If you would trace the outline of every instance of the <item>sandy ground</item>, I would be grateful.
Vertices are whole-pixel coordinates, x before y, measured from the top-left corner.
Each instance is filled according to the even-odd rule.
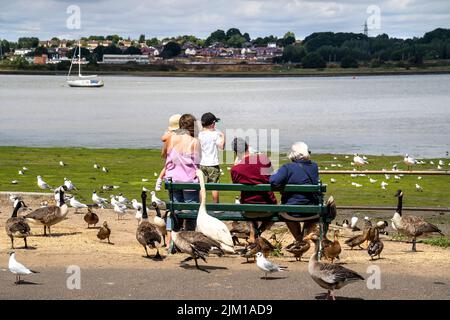
[[[22,249],[24,242],[20,239],[15,240],[17,254],[22,261],[28,261],[44,267],[54,267],[75,264],[86,267],[98,268],[106,266],[110,268],[144,268],[148,267],[157,268],[164,268],[177,267],[182,255],[168,255],[164,262],[159,263],[143,258],[144,250],[137,242],[135,238],[135,232],[137,225],[133,210],[121,220],[117,220],[117,215],[110,209],[94,209],[100,218],[100,222],[107,221],[112,231],[111,240],[115,245],[110,245],[97,239],[97,229],[93,228],[89,229],[83,219],[85,210],[80,214],[75,214],[72,207],[66,220],[52,227],[52,237],[43,237],[43,227],[31,225],[33,235],[28,240],[29,250]],[[407,243],[390,241],[390,236],[382,236],[386,244],[379,264],[394,265],[408,265],[408,272],[417,273],[428,272],[426,273],[450,274],[450,270],[446,268],[450,263],[450,250],[428,245],[422,243],[418,244],[418,253],[409,252],[411,245]],[[341,262],[348,264],[370,264],[369,257],[365,250],[348,250],[343,241],[354,233],[344,230],[341,234],[341,244],[344,249],[341,255]],[[269,238],[273,231],[277,233],[277,237],[283,243],[283,247],[292,242],[292,237],[287,231],[284,224],[280,223],[275,225],[271,231],[266,232],[263,236]],[[0,234],[0,265],[5,265],[10,247],[10,240],[2,230]],[[12,205],[3,201],[0,207],[0,228],[4,228],[5,222],[12,212]],[[240,257],[226,257],[221,259],[227,264],[235,264],[237,268],[245,268]],[[274,260],[293,260],[288,252],[283,252],[283,257],[273,257]],[[38,208],[39,198],[35,201],[28,201],[31,208]],[[312,250],[304,255],[305,262]],[[161,249],[165,256],[166,251]],[[344,215],[338,217],[343,219]]]

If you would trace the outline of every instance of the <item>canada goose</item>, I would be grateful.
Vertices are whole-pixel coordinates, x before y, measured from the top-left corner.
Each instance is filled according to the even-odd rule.
[[[24,238],[25,248],[28,248],[27,243],[27,237],[30,236],[30,227],[26,221],[23,217],[17,217],[17,213],[21,208],[25,208],[27,207],[23,201],[17,200],[16,204],[11,217],[6,221],[5,228],[7,234],[11,240],[11,249],[14,249],[14,238]]]
[[[166,227],[166,223],[162,217],[161,214],[160,209],[156,202],[152,202],[152,206],[155,210],[156,212],[156,216],[154,216],[153,221],[153,223],[158,229],[163,238],[163,245],[165,245],[166,241],[167,230]]]
[[[279,266],[276,264],[270,261],[265,258],[262,252],[258,252],[256,255],[256,263],[257,267],[263,271],[265,275],[263,279],[267,280],[267,273],[269,273],[280,272],[285,271],[286,267]]]
[[[45,190],[46,189],[52,189],[42,178],[40,175],[38,176],[37,177],[37,183],[39,187],[40,188]]]
[[[160,232],[156,226],[152,224],[148,221],[148,217],[146,205],[147,194],[143,191],[141,194],[142,204],[142,209],[143,213],[141,221],[136,231],[136,238],[139,243],[144,247],[147,257],[150,257],[147,250],[147,246],[152,248],[156,248],[157,252],[154,258],[161,259],[161,256],[159,252],[159,247],[162,243],[162,236]]]
[[[197,170],[197,176],[199,177],[201,189],[200,192],[200,197],[201,203],[198,211],[197,220],[196,231],[200,232],[212,239],[219,242],[221,247],[225,252],[230,253],[235,253],[233,246],[233,241],[230,232],[227,227],[223,222],[216,218],[209,215],[206,210],[206,193],[204,176],[202,170]]]
[[[383,242],[379,239],[379,229],[374,227],[375,233],[374,239],[370,242],[368,247],[367,249],[368,253],[372,261],[374,256],[378,256],[378,259],[380,259],[380,255],[382,251],[384,246]]]
[[[95,190],[94,189],[92,196],[92,201],[98,206],[102,208],[104,208],[106,203],[108,203],[107,200],[98,196]]]
[[[171,234],[173,242],[176,247],[180,252],[185,253],[191,256],[182,261],[182,263],[189,261],[194,259],[195,263],[197,269],[208,272],[206,270],[202,269],[198,266],[198,259],[202,259],[206,263],[206,257],[211,253],[221,256],[225,253],[223,251],[220,247],[220,243],[214,240],[209,238],[203,234],[199,232],[195,231],[180,231],[178,232],[172,231]]]
[[[350,224],[349,223],[348,219],[344,219],[342,225],[343,228],[351,228]]]
[[[417,160],[416,160],[412,157],[407,154],[406,154],[403,160],[403,161],[408,168],[408,170],[411,170],[411,167],[417,163]]]
[[[15,284],[20,284],[22,280],[19,278],[23,275],[27,275],[35,273],[39,273],[37,272],[29,269],[15,259],[15,252],[10,252],[9,255],[10,255],[8,267],[10,272],[14,274],[15,274],[16,279]]]
[[[361,249],[363,249],[361,246],[361,244],[365,242],[367,238],[367,235],[369,230],[368,228],[363,231],[363,234],[354,236],[346,240],[345,243],[346,244],[352,249],[357,246]]]
[[[233,221],[231,226],[230,233],[232,236],[233,241],[233,245],[235,245],[240,244],[239,239],[243,239],[247,241],[247,243],[250,236],[250,228],[248,224],[248,222],[237,221]]]
[[[350,283],[364,279],[362,276],[355,272],[340,265],[327,263],[318,262],[319,239],[314,233],[311,237],[315,245],[315,253],[310,257],[308,265],[308,271],[313,280],[321,287],[328,290],[327,294],[327,298],[331,298],[335,301],[335,297],[333,291],[341,288]]]
[[[72,182],[65,177],[64,180],[64,185],[68,188],[66,189],[70,191],[73,190],[78,190]]]
[[[92,211],[88,206],[88,212],[86,213],[84,217],[84,221],[88,224],[88,228],[90,228],[90,225],[94,225],[94,228],[99,221],[99,218],[97,214],[93,212]]]
[[[302,241],[295,241],[289,245],[285,248],[288,252],[292,253],[296,259],[296,261],[301,261],[303,254],[307,252],[310,248],[310,243],[307,239]]]
[[[101,240],[107,239],[109,245],[110,244],[114,244],[110,242],[111,229],[109,227],[106,221],[104,221],[103,225],[99,230],[97,234],[97,238]]]
[[[376,223],[376,227],[380,232],[381,233],[386,235],[388,234],[386,230],[385,232],[386,227],[389,225],[387,221],[383,220],[385,221],[379,221]]]
[[[75,196],[72,196],[70,199],[69,204],[70,202],[71,207],[75,208],[75,213],[78,213],[78,209],[87,208],[88,208],[88,206],[75,199]]]
[[[422,217],[412,216],[402,216],[402,208],[403,192],[399,189],[395,195],[398,199],[397,209],[392,219],[391,219],[394,229],[403,234],[407,236],[412,238],[412,251],[416,253],[416,238],[420,236],[435,232],[444,235],[439,228],[432,224],[425,221]]]
[[[59,206],[54,205],[38,209],[32,212],[25,216],[26,220],[31,223],[45,226],[44,227],[44,236],[47,236],[46,230],[48,227],[49,235],[51,235],[50,227],[64,220],[68,212],[68,207],[64,200],[64,193],[68,187],[64,186],[59,187]]]
[[[341,247],[338,239],[339,235],[339,231],[335,229],[334,234],[334,241],[330,241],[329,243],[324,243],[322,240],[323,255],[333,263],[336,258],[338,257],[341,252]]]
[[[359,156],[357,155],[359,154],[354,154],[353,163],[357,166],[363,166],[367,164],[369,163],[363,158]]]

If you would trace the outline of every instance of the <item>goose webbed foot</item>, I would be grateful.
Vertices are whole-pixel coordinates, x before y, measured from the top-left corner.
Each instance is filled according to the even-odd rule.
[[[417,252],[416,247],[416,241],[415,237],[412,241],[412,252]]]
[[[154,255],[154,259],[161,260],[162,260],[162,256],[160,254],[158,249],[157,248],[157,252],[155,256]]]

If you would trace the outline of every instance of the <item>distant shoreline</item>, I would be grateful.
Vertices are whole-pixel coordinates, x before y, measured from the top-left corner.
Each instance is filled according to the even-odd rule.
[[[274,77],[334,77],[369,76],[383,76],[406,75],[420,75],[443,74],[450,74],[450,68],[423,68],[425,69],[416,68],[409,70],[404,69],[402,70],[376,69],[360,68],[358,69],[335,69],[313,70],[295,69],[287,71],[219,71],[143,71],[114,70],[112,71],[94,70],[86,70],[85,73],[88,74],[94,73],[103,76],[125,76],[148,77],[241,77],[255,78]],[[66,76],[68,71],[46,70],[12,70],[0,69],[0,75],[47,75]]]

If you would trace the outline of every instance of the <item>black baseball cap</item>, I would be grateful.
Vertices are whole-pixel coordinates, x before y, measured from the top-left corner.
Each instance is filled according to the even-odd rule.
[[[203,127],[212,125],[212,124],[220,121],[220,119],[218,118],[213,114],[209,112],[204,114],[203,114],[201,118],[201,122]]]

